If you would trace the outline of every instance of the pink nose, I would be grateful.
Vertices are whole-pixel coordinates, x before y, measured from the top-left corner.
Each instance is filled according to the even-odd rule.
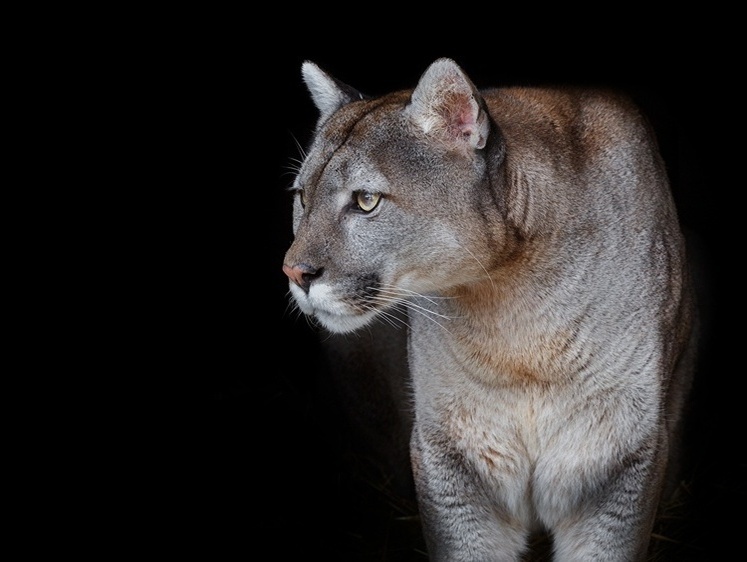
[[[311,266],[302,263],[292,266],[293,267],[284,264],[282,267],[283,271],[294,283],[305,291],[308,292],[311,282],[320,272]]]
[[[303,271],[298,267],[291,267],[284,264],[282,267],[283,271],[289,278],[291,280],[298,285],[301,285],[303,281],[302,274],[303,276]]]

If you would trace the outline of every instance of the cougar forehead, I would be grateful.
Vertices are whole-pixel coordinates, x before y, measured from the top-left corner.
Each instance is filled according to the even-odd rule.
[[[393,93],[374,100],[361,100],[350,103],[342,107],[326,120],[320,123],[315,140],[326,145],[327,149],[333,151],[344,144],[364,142],[376,144],[390,141],[402,131],[404,123],[403,110],[408,102],[408,94],[404,92]]]
[[[356,101],[342,107],[321,124],[294,184],[294,188],[304,191],[305,215],[309,221],[315,220],[318,228],[323,228],[320,216],[324,208],[326,227],[338,226],[338,214],[351,203],[353,192],[366,191],[394,195],[404,183],[396,180],[401,177],[401,159],[412,142],[402,110],[407,98],[403,95],[390,95],[381,99]],[[302,217],[301,209],[297,208],[297,221]]]
[[[385,193],[403,207],[413,210],[422,205],[428,205],[430,214],[437,216],[442,212],[453,218],[454,205],[468,194],[463,188],[484,174],[484,162],[479,158],[467,159],[447,152],[443,146],[429,140],[411,119],[407,112],[410,93],[403,91],[375,100],[356,101],[341,108],[321,125],[294,185],[295,189],[303,189],[313,206],[316,199],[329,196],[332,191],[336,191],[335,205],[338,209],[351,192],[358,190],[375,191]]]

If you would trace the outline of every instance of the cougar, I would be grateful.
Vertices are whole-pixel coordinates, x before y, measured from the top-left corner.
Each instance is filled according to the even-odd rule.
[[[554,560],[644,561],[657,508],[673,480],[679,438],[695,363],[697,316],[683,235],[657,140],[644,114],[627,96],[612,90],[563,87],[507,87],[479,90],[457,62],[446,58],[433,61],[413,88],[370,98],[306,60],[300,72],[320,117],[294,181],[293,241],[283,261],[294,305],[324,331],[342,335],[400,327],[405,334],[412,421],[408,452],[424,538],[432,561],[519,561],[532,534],[541,530],[551,537]],[[357,355],[362,370],[367,360]]]

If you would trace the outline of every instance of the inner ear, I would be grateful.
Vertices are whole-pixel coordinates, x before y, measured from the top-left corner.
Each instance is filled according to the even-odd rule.
[[[482,149],[486,144],[489,128],[488,117],[480,94],[464,72],[451,59],[439,59],[430,66],[422,76],[412,95],[412,100],[409,110],[413,119],[425,133],[433,136],[459,149]]]
[[[443,118],[448,135],[456,140],[460,139],[474,148],[484,148],[487,135],[482,132],[481,127],[486,120],[481,120],[481,112],[478,101],[472,95],[462,92],[444,96],[442,107],[435,109]]]

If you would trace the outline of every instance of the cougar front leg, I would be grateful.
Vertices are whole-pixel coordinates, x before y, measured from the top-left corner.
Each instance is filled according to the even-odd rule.
[[[646,558],[652,527],[661,491],[665,470],[666,448],[665,437],[661,436],[659,445],[649,444],[630,454],[621,464],[618,471],[611,475],[604,489],[595,494],[594,499],[583,506],[579,513],[553,528],[555,560],[559,562],[574,562],[582,560],[603,560],[611,562],[643,562]]]
[[[481,562],[516,561],[525,547],[528,532],[515,518],[511,523],[507,513],[495,505],[495,498],[489,499],[490,492],[484,487],[480,478],[461,454],[433,435],[426,437],[415,426],[411,441],[411,456],[422,527],[431,562]]]

